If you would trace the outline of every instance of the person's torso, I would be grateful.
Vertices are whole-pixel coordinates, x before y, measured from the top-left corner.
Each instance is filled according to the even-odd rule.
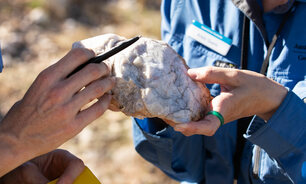
[[[188,66],[192,68],[215,65],[217,61],[220,61],[231,64],[238,68],[240,67],[241,43],[243,13],[229,0],[164,0],[162,7],[162,39],[167,42],[185,59]],[[303,23],[306,16],[306,3],[298,2],[293,14],[288,19],[280,35],[270,56],[269,65],[266,75],[288,88],[292,89],[298,81],[305,80],[306,76],[306,25]],[[218,130],[214,137],[204,137],[205,150],[211,153],[205,164],[206,169],[204,175],[206,183],[222,183],[226,182],[231,183],[233,179],[233,156],[235,151],[236,137],[236,123],[231,123],[224,126]],[[260,183],[264,180],[270,183],[286,182],[291,183],[281,172],[272,159],[271,160],[265,152],[262,153],[262,166],[261,179],[252,178],[252,157],[252,145],[248,145],[245,151],[246,154],[240,159],[244,162],[241,169],[246,169],[245,176],[241,176],[241,183],[256,183]],[[203,45],[186,34],[188,28],[192,23],[193,19],[207,26],[232,40],[232,45],[227,55],[223,56],[215,51]],[[250,26],[248,57],[248,69],[259,72],[267,51],[264,39],[256,24],[251,21]],[[273,36],[276,32],[285,14],[264,13],[262,19],[268,41],[271,42]],[[220,90],[218,84],[207,85],[213,96],[219,95]],[[214,172],[214,168],[218,168],[219,173]]]

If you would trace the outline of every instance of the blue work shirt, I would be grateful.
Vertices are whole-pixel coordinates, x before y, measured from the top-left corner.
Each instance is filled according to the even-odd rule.
[[[1,49],[1,42],[0,45],[0,74],[2,71],[3,67],[3,63]]]
[[[241,163],[238,178],[238,184],[261,183],[270,183],[274,184],[285,183],[306,183],[306,106],[304,102],[306,97],[306,0],[301,0],[296,2],[293,15],[289,17],[278,39],[270,57],[267,75],[288,89],[288,94],[278,109],[267,123],[255,115],[245,135],[247,139],[241,159]],[[260,0],[198,0],[164,0],[161,7],[162,19],[162,38],[180,54],[191,68],[214,65],[217,59],[240,67],[242,23],[244,13],[251,19],[250,26],[250,34],[248,54],[248,69],[259,72],[263,61],[267,53],[267,44],[271,41],[285,14],[263,13]],[[189,183],[225,183],[232,184],[234,179],[234,158],[236,147],[237,125],[235,121],[220,127],[214,136],[210,137],[199,135],[186,137],[172,128],[160,126],[164,123],[159,118],[148,118],[143,120],[133,118],[133,132],[135,149],[145,159],[161,169],[166,174],[176,180]],[[195,19],[232,40],[232,45],[228,54],[223,56],[206,47],[185,34],[188,27]],[[207,85],[212,95],[217,96],[220,91],[219,84]],[[258,178],[253,174],[253,170],[255,162],[259,163]],[[255,145],[261,146],[259,157],[255,158]]]

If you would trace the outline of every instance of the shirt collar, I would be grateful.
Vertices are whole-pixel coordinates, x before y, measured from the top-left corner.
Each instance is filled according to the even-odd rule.
[[[273,12],[279,14],[283,14],[289,11],[290,9],[293,5],[295,1],[296,0],[288,0],[288,2],[286,4],[282,5],[281,5],[277,7],[272,10]]]
[[[256,25],[260,32],[267,45],[268,43],[268,39],[264,24],[262,17],[263,11],[261,2],[260,1],[262,0],[232,0],[232,1],[237,8],[241,11]]]

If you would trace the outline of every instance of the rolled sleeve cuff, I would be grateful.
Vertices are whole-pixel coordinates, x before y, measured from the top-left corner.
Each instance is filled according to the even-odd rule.
[[[302,141],[305,137],[306,113],[306,106],[300,98],[296,94],[291,91],[290,90],[282,103],[278,109],[267,123],[264,122],[264,120],[256,116],[253,119],[250,124],[244,137],[253,143],[261,147],[273,157],[277,157],[284,154],[288,151],[298,147],[302,145]]]

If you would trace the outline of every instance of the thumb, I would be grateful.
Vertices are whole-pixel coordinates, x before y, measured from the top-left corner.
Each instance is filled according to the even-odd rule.
[[[20,168],[21,170],[22,181],[20,181],[20,183],[26,183],[37,184],[44,183],[48,183],[49,181],[43,174],[39,168],[33,163],[29,161],[29,162],[24,163]],[[19,182],[15,182],[18,183],[19,183]]]
[[[85,166],[83,162],[79,159],[75,159],[75,160],[70,161],[68,166],[66,167],[64,171],[59,178],[57,182],[57,184],[60,184],[73,183],[75,180],[82,172],[85,168]]]
[[[233,86],[236,86],[237,84],[237,76],[238,70],[234,69],[227,68],[213,67],[204,67],[200,68],[197,68],[189,69],[188,72],[187,72],[191,79],[192,79],[199,82],[211,84],[215,83]]]
[[[212,111],[216,111],[220,113],[223,117],[224,119],[224,123],[227,123],[234,120],[240,118],[236,116],[238,116],[242,113],[241,110],[241,109],[243,105],[239,105],[241,100],[240,96],[236,95],[235,94],[235,93],[226,92],[222,92],[222,93],[214,98],[209,105],[209,109]],[[213,115],[208,115],[211,116],[215,116]],[[218,118],[217,120],[220,122]]]
[[[185,136],[189,136],[197,134],[202,135],[211,136],[215,134],[220,125],[218,118],[214,116],[208,115],[203,119],[199,121],[195,122],[184,123],[180,124],[176,124],[174,127],[175,130],[180,132],[184,134]]]

